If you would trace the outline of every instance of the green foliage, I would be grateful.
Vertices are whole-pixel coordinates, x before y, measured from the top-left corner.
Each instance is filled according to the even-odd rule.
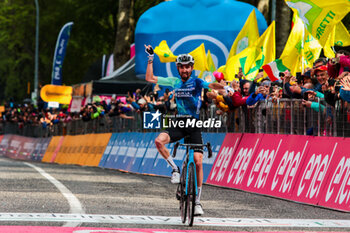
[[[119,0],[39,0],[39,10],[40,14],[39,21],[39,87],[51,83],[52,64],[57,37],[63,25],[71,21],[74,23],[72,27],[70,39],[68,43],[62,71],[63,81],[65,85],[79,84],[92,63],[101,58],[105,54],[111,54],[114,49],[116,35],[118,6]],[[34,89],[35,45],[36,15],[35,0],[4,0],[0,2],[0,101],[7,100],[11,98],[19,102],[31,96],[27,92],[27,84],[31,83],[31,93]],[[135,22],[146,10],[163,1],[161,0],[132,0],[134,3],[134,14]]]
[[[39,0],[40,18],[39,41],[39,85],[49,84],[51,80],[52,64],[57,37],[63,25],[70,21],[74,22],[67,48],[63,68],[63,82],[67,85],[71,85],[80,82],[90,64],[103,55],[112,53],[114,45],[116,25],[116,15],[118,11],[118,0],[51,0],[49,1]],[[8,99],[12,97],[18,102],[30,96],[27,93],[27,83],[31,82],[31,91],[33,91],[34,75],[35,39],[36,10],[34,0],[19,0],[13,1],[10,0],[6,1],[0,1],[0,100]]]

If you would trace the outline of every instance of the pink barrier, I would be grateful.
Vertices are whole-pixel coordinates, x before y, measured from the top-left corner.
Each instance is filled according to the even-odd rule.
[[[322,206],[346,211],[350,211],[350,146],[349,148],[350,139],[330,137],[316,137],[293,135],[247,134],[227,134],[206,183],[221,186],[235,188],[247,191],[286,199],[309,204]]]
[[[298,181],[295,186],[292,195],[292,200],[312,204],[318,204],[318,200],[320,199],[321,193],[325,186],[326,180],[329,173],[330,165],[332,161],[337,155],[336,151],[339,138],[321,137],[310,137],[310,147],[302,167],[299,174]]]
[[[308,137],[303,136],[273,135],[265,134],[261,140],[258,148],[255,152],[254,157],[248,167],[249,172],[246,176],[243,182],[242,189],[248,191],[289,199],[291,198],[291,194],[297,180],[300,169],[308,149]]]
[[[348,138],[342,140],[338,140],[338,144],[334,145],[335,149],[335,156],[333,156],[330,167],[328,170],[328,177],[323,189],[320,194],[319,205],[328,207],[340,210],[350,211],[350,149],[349,145],[350,143],[350,139]]]
[[[207,183],[228,187],[237,188],[241,188],[241,184],[244,176],[247,170],[247,166],[250,162],[254,154],[254,150],[258,145],[260,140],[263,135],[261,134],[244,134],[242,137],[242,134],[227,134],[219,153],[208,178]]]
[[[33,138],[15,135],[4,135],[1,140],[0,147],[0,156],[5,156],[10,158],[22,160],[26,160],[41,161],[42,157],[46,150],[49,142],[52,138]]]

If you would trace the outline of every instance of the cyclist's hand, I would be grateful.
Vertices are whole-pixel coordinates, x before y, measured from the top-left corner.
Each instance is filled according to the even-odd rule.
[[[154,51],[151,45],[146,46],[147,45],[143,45],[145,46],[145,52],[150,56],[153,57],[154,55]]]

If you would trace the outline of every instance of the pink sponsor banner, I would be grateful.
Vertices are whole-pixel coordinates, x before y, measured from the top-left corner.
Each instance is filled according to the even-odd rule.
[[[240,189],[244,187],[243,181],[249,173],[248,169],[250,164],[254,159],[256,155],[256,151],[260,144],[265,134],[243,134],[241,141],[234,155],[234,158],[230,164],[228,171],[225,176],[224,181],[227,187],[230,187]]]
[[[247,191],[259,193],[284,198],[289,199],[292,194],[293,188],[297,180],[298,173],[301,169],[304,160],[308,151],[311,137],[295,135],[279,135],[265,134],[256,152],[256,155],[248,168],[248,173],[243,182],[244,186],[242,188]]]
[[[325,189],[322,191],[320,199],[318,204],[321,206],[332,208],[345,211],[350,211],[350,148],[349,146],[350,142],[350,138],[338,138],[338,145],[336,149],[336,155],[332,160],[330,167],[327,181],[325,185]]]
[[[235,133],[227,133],[221,146],[218,154],[207,179],[206,183],[222,186],[226,186],[222,183],[224,176],[232,158],[240,142],[242,135],[243,134]]]
[[[20,152],[23,146],[24,141],[22,136],[14,135],[10,138],[12,139],[9,141],[9,145],[6,152],[5,156],[9,157],[10,158],[16,159],[21,158],[21,156]]]
[[[224,159],[225,162],[223,168],[218,173],[214,179],[216,180],[216,184],[221,186],[242,189],[242,183],[247,172],[248,167],[255,154],[256,149],[257,149],[262,138],[264,134],[250,134],[246,133],[248,134],[243,134],[239,143],[238,147],[236,146],[235,150],[231,150],[232,146],[225,148],[224,143],[220,153],[221,153],[228,159]]]
[[[316,205],[321,197],[322,193],[326,187],[327,176],[330,174],[332,160],[339,156],[339,138],[331,137],[313,137],[310,141],[310,146],[309,150],[302,167],[300,171],[292,194],[291,199],[300,202]]]

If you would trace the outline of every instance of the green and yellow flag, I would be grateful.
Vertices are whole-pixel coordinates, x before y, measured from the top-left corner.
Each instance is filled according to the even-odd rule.
[[[294,12],[294,25],[288,39],[284,49],[280,57],[283,64],[285,66],[290,70],[293,75],[296,75],[296,72],[302,72],[302,67],[306,68],[307,67],[312,67],[313,63],[319,56],[322,48],[318,41],[306,30],[305,31],[305,26],[302,20]]]
[[[331,47],[336,46],[344,46],[342,47],[349,46],[350,44],[350,35],[344,24],[341,22],[338,23],[338,24],[334,26],[331,32],[323,49],[324,49],[324,53],[326,57],[331,58],[335,57],[335,54]]]
[[[165,63],[168,62],[175,62],[177,56],[174,55],[167,44],[168,43],[164,40],[162,41],[161,41],[159,45],[154,49],[154,51],[158,56],[161,62]]]
[[[248,17],[244,25],[239,33],[236,38],[231,47],[228,59],[235,55],[240,53],[242,51],[248,47],[253,45],[255,41],[259,38],[259,34],[257,20],[255,12],[254,8]]]
[[[275,21],[273,21],[260,38],[251,46],[247,48],[240,53],[232,57],[227,61],[226,66],[226,73],[228,77],[228,81],[233,80],[234,76],[238,73],[239,67],[242,67],[242,71],[246,78],[246,79],[250,80],[254,79],[257,74],[259,70],[263,65],[271,62],[275,60]]]
[[[210,50],[208,50],[207,55],[207,59],[208,71],[213,72],[216,70],[216,66],[215,65],[212,57],[211,54]]]
[[[324,46],[334,26],[341,21],[341,19],[349,13],[350,9],[350,0],[285,0],[286,4],[296,13],[298,14],[301,19],[304,23],[307,29],[311,34],[315,38],[320,42],[321,46]]]

